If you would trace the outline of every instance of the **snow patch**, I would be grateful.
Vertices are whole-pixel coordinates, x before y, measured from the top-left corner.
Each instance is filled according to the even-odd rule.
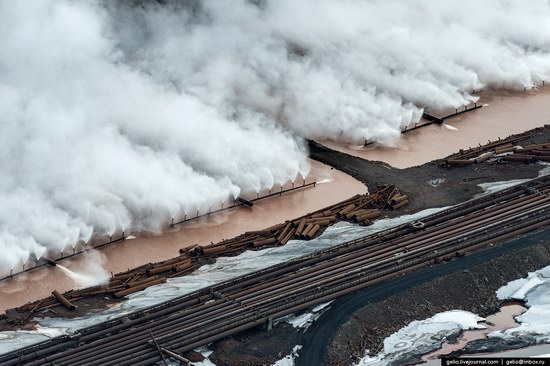
[[[302,347],[301,345],[296,345],[293,349],[291,353],[283,358],[283,359],[279,360],[272,365],[273,366],[294,366],[295,362],[294,362],[297,357],[299,357],[298,352]]]
[[[332,301],[318,305],[309,312],[304,313],[299,315],[291,314],[287,316],[277,319],[276,322],[285,321],[292,325],[295,329],[303,329],[304,331],[325,312]]]
[[[429,180],[428,183],[431,187],[437,188],[438,187],[443,183],[445,182],[445,179],[443,178],[439,178],[437,179]]]
[[[484,191],[484,192],[475,196],[474,198],[485,195],[494,193],[529,181],[532,179],[514,179],[516,180],[501,181],[485,183],[481,183],[477,185]],[[539,178],[550,174],[550,163],[544,162],[539,162],[539,165],[544,166],[539,172],[538,177]]]
[[[485,183],[481,183],[477,185],[485,192],[482,195],[490,194],[518,185],[526,182],[531,179],[514,179],[516,180],[501,181]]]
[[[470,312],[455,310],[437,314],[429,319],[421,321],[414,321],[389,337],[385,339],[383,352],[373,356],[368,355],[361,359],[357,366],[377,366],[386,365],[396,361],[406,360],[409,356],[426,354],[438,349],[447,336],[456,332],[471,329],[482,329],[486,328],[478,322],[484,319]],[[497,290],[497,297],[501,300],[520,300],[524,301],[528,309],[522,314],[515,318],[520,325],[514,328],[489,333],[487,337],[512,338],[519,338],[523,336],[529,336],[534,337],[537,343],[550,343],[550,290],[550,265],[537,271],[529,273],[526,278],[514,280]]]
[[[492,333],[488,336],[493,337],[512,338],[526,336],[533,336],[537,343],[550,342],[550,301],[550,265],[540,270],[534,272],[530,272],[527,277],[513,281],[502,287],[497,292],[498,298],[502,300],[507,299],[512,299],[523,300],[528,309],[522,314],[516,317],[516,321],[521,324],[514,328]]]
[[[375,356],[367,356],[360,360],[357,366],[374,366],[385,365],[398,360],[402,360],[410,356],[424,354],[440,348],[446,337],[460,331],[472,329],[483,329],[486,327],[478,323],[485,320],[484,319],[470,312],[458,310],[453,310],[437,314],[430,318],[419,321],[413,321],[408,325],[384,340],[384,347],[382,352]]]

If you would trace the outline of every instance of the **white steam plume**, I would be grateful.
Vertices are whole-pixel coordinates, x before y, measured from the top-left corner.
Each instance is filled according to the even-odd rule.
[[[257,190],[307,173],[306,153],[300,137],[389,141],[399,136],[399,128],[419,119],[424,106],[457,107],[475,99],[470,91],[486,86],[528,89],[550,75],[550,5],[548,0],[514,1],[507,0],[463,1],[346,0],[120,1],[31,0],[27,1],[0,1],[0,159],[0,268],[10,268],[34,254],[38,256],[90,239],[93,234],[109,234],[122,229],[158,231],[174,216],[217,203],[244,190]]]
[[[515,1],[505,0],[476,1],[398,0],[237,0],[229,1],[205,0],[190,2],[145,2],[143,6],[133,7],[118,4],[111,12],[113,29],[118,35],[125,60],[136,67],[180,88],[221,110],[251,110],[261,113],[305,137],[362,141],[366,138],[387,141],[399,136],[399,128],[419,119],[422,106],[458,107],[477,99],[470,92],[487,86],[523,89],[540,83],[550,75],[550,5],[548,0]]]
[[[74,271],[60,264],[55,267],[73,280],[74,284],[81,288],[108,284],[110,278],[109,273],[105,270],[104,265],[105,257],[100,253],[94,250],[90,250],[85,252],[79,264],[78,269]]]

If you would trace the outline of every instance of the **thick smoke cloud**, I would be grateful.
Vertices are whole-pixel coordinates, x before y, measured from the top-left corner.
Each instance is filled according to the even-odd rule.
[[[257,190],[307,173],[306,153],[301,137],[361,141],[367,139],[388,142],[398,137],[400,128],[418,119],[424,106],[457,107],[475,99],[469,92],[483,87],[528,88],[550,75],[550,3],[546,0],[517,1],[499,0],[474,1],[332,0],[190,1],[186,2],[30,0],[0,2],[0,159],[0,268],[10,268],[34,254],[40,256],[101,234],[127,229],[157,232],[174,216],[201,209],[248,190]]]

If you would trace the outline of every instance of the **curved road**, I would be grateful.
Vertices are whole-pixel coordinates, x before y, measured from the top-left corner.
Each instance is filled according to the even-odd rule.
[[[295,362],[296,366],[326,365],[326,355],[330,344],[338,328],[350,319],[353,313],[370,303],[381,300],[388,296],[447,274],[472,267],[508,253],[520,248],[536,244],[542,239],[548,238],[550,228],[545,228],[530,235],[507,241],[501,245],[477,252],[447,263],[443,263],[421,270],[416,271],[357,292],[334,301],[326,312],[316,321],[312,324],[302,336],[299,344],[303,345]]]

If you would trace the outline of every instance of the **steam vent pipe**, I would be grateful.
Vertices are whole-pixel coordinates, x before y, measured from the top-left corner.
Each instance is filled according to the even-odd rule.
[[[54,261],[50,259],[43,257],[42,260],[47,264],[55,267],[56,265],[57,267],[57,263]]]
[[[249,207],[253,207],[254,203],[250,201],[240,197],[237,197],[236,200],[241,203]]]

